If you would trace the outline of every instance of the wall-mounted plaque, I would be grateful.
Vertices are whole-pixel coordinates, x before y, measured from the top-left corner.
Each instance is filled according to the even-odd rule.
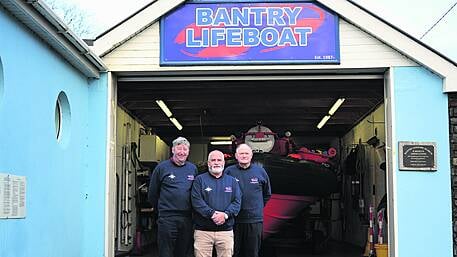
[[[0,218],[4,219],[19,218],[25,218],[26,208],[25,204],[26,192],[26,176],[17,176],[9,174],[0,173]]]
[[[437,151],[435,142],[416,142],[401,141],[399,144],[399,170],[424,171],[437,171]]]

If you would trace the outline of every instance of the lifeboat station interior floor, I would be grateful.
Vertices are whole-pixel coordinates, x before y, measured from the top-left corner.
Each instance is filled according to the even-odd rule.
[[[260,257],[359,257],[364,255],[364,251],[360,247],[341,242],[335,241],[330,241],[325,248],[321,252],[317,253],[313,253],[309,248],[293,247],[277,247],[266,249],[264,254],[260,255]],[[127,256],[154,257],[158,257],[157,246],[154,245],[144,250],[142,254],[129,255]],[[192,255],[188,257],[194,257]]]

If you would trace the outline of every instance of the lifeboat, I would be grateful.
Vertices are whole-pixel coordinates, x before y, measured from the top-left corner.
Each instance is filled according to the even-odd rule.
[[[254,153],[252,162],[263,166],[270,178],[272,193],[272,197],[268,202],[264,209],[264,228],[263,235],[265,239],[279,232],[284,224],[295,218],[300,213],[319,199],[326,196],[338,190],[337,177],[334,171],[333,164],[331,159],[336,155],[336,150],[331,148],[323,152],[310,150],[304,147],[297,148],[290,136],[290,133],[286,132],[285,136],[281,138],[267,127],[261,125],[257,125],[244,134],[241,139],[234,139],[233,147],[241,143],[246,143],[252,148]]]

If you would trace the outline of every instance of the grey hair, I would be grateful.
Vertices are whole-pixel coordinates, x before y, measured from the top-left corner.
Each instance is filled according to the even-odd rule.
[[[223,152],[222,152],[218,150],[215,150],[211,151],[208,155],[208,160],[210,160],[211,155],[217,153],[223,156],[224,158],[224,156]]]
[[[245,143],[241,143],[243,144],[239,144],[236,148],[236,152],[238,152],[238,149],[243,146],[246,146],[249,150],[250,148],[251,153],[253,151],[251,146]]]
[[[176,147],[175,146],[183,144],[187,146],[188,147],[190,147],[190,143],[189,142],[186,138],[182,137],[179,137],[174,140],[173,139],[172,146],[172,147]]]

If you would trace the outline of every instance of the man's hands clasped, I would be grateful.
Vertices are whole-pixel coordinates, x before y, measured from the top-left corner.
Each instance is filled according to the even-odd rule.
[[[221,225],[225,223],[226,219],[225,216],[227,215],[223,212],[217,211],[215,211],[211,218],[216,225]]]

